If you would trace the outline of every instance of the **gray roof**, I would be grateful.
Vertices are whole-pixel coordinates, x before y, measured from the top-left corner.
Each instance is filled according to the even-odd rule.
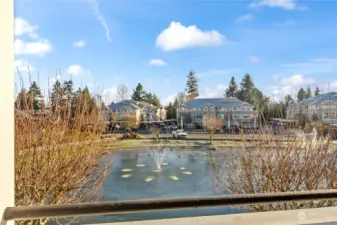
[[[143,101],[125,100],[117,103],[113,103],[108,107],[112,110],[127,109],[137,109],[145,107],[151,107],[156,108],[155,106],[151,105],[151,104],[144,101]]]
[[[201,108],[205,106],[206,105],[212,105],[215,107],[235,107],[239,106],[243,104],[246,104],[251,105],[236,98],[199,98],[197,99],[196,99],[186,103],[187,104],[182,105],[183,107],[192,108]]]
[[[315,105],[317,105],[325,101],[329,101],[330,100],[337,103],[337,92],[330,92],[328,93],[327,93],[316,96],[311,97],[302,101],[301,103]]]
[[[139,107],[131,102],[129,101],[121,101],[123,102],[113,103],[108,107],[112,110],[116,110],[125,109],[123,110],[132,109],[138,109]]]

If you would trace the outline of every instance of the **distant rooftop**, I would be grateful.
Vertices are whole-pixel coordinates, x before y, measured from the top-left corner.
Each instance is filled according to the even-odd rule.
[[[199,98],[188,102],[181,106],[183,106],[189,108],[201,108],[205,106],[206,105],[212,105],[215,107],[236,107],[243,104],[249,104],[233,97],[228,97],[226,98]]]
[[[316,96],[311,97],[302,101],[301,103],[310,104],[316,105],[321,103],[325,101],[329,101],[337,102],[337,92],[330,92],[328,93],[327,93]]]

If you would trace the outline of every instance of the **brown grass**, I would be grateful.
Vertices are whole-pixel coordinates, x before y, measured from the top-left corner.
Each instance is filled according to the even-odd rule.
[[[99,200],[103,193],[102,187],[109,170],[109,165],[105,162],[101,160],[102,151],[101,144],[98,140],[104,128],[101,122],[97,109],[93,109],[86,97],[79,95],[76,98],[76,106],[73,105],[74,101],[65,103],[61,106],[56,107],[55,112],[46,114],[46,116],[39,115],[33,110],[31,105],[27,104],[25,112],[28,114],[22,113],[22,106],[16,106],[15,113],[15,205],[20,206],[62,204],[71,204],[85,202],[90,202]],[[18,221],[19,224],[44,224],[53,219],[43,218],[43,219],[24,221]],[[75,218],[62,218],[64,219],[55,221],[63,224],[75,221]],[[43,114],[48,111],[42,110]]]
[[[255,137],[255,141],[248,143],[244,135],[242,135],[244,146],[240,151],[234,151],[230,161],[227,161],[217,167],[218,171],[214,175],[214,181],[215,189],[221,193],[232,194],[248,194],[261,193],[284,192],[337,189],[337,161],[336,146],[333,151],[329,151],[330,144],[330,140],[320,140],[316,142],[299,140],[296,136],[288,134],[286,143],[278,141],[279,137],[266,134],[262,134]],[[295,202],[264,205],[255,205],[248,207],[253,211],[287,210],[291,209],[312,208],[316,208],[335,205],[337,201],[311,201],[307,202]]]

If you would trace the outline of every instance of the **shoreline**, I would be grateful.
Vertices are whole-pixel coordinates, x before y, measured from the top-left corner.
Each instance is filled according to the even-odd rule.
[[[214,140],[211,146],[208,141],[202,140],[193,141],[179,140],[171,140],[167,143],[166,141],[160,140],[159,143],[155,143],[151,140],[145,139],[129,139],[127,140],[120,140],[110,143],[104,143],[103,147],[104,149],[104,154],[111,152],[130,150],[144,149],[149,148],[151,149],[156,148],[165,148],[163,147],[175,148],[175,150],[195,150],[218,151],[226,151],[236,149],[240,149],[254,147],[254,145],[248,142],[248,143],[241,142],[235,141],[228,141]],[[334,147],[330,150],[337,150],[337,143],[330,142],[330,146]],[[275,145],[271,145],[271,146],[266,143],[259,146],[262,147],[276,147]],[[286,147],[286,145],[281,144],[280,147]],[[302,141],[302,145],[305,143]],[[216,149],[210,149],[214,147]],[[301,143],[298,142],[299,146]]]

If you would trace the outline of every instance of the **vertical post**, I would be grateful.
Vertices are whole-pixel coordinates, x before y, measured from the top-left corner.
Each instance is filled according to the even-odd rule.
[[[231,124],[231,120],[230,122],[231,118],[231,112],[228,116],[228,128],[230,128]]]
[[[14,28],[14,1],[12,0],[0,2],[0,26],[2,31],[2,39],[0,43],[0,54],[2,61],[1,72],[3,75],[0,84],[0,124],[1,129],[0,138],[1,147],[0,156],[0,181],[1,185],[0,192],[0,220],[1,220],[6,207],[14,206],[14,116],[14,70],[13,72],[14,64],[14,44],[13,40]],[[6,224],[14,224],[13,222]]]

